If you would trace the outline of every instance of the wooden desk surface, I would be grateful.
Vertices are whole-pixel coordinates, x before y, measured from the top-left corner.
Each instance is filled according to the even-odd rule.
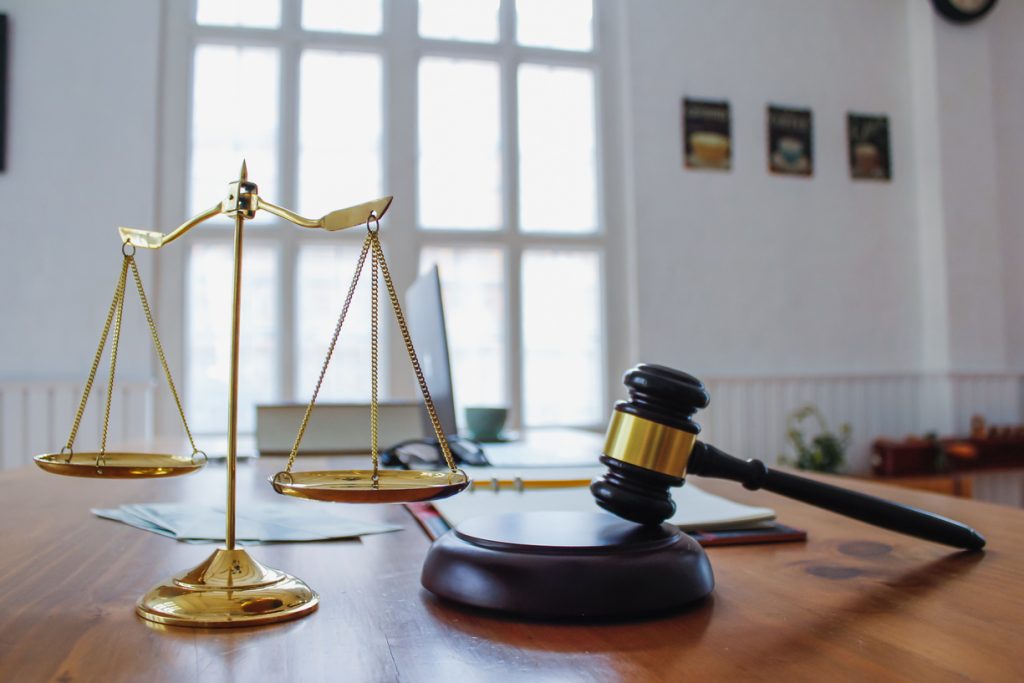
[[[764,493],[751,493],[732,483],[693,479],[712,492],[776,508],[781,521],[809,530],[808,543],[709,548],[717,583],[713,596],[687,612],[653,620],[627,623],[539,623],[486,615],[439,602],[419,586],[419,571],[429,541],[401,506],[351,507],[352,517],[400,522],[405,530],[355,541],[257,546],[252,551],[257,560],[300,576],[322,594],[320,611],[299,621],[257,628],[207,631],[154,626],[134,616],[134,600],[154,583],[205,558],[213,546],[188,545],[91,516],[88,509],[130,502],[173,501],[222,502],[224,466],[214,464],[195,476],[159,481],[101,481],[61,478],[30,467],[0,474],[0,681],[238,681],[289,680],[402,681],[743,680],[1024,680],[1024,511],[854,481],[852,487],[930,509],[976,526],[989,540],[987,553],[968,554],[876,529]],[[240,505],[251,499],[280,500],[263,479],[282,464],[280,458],[242,463],[239,470]],[[326,463],[308,458],[303,466],[320,467]]]

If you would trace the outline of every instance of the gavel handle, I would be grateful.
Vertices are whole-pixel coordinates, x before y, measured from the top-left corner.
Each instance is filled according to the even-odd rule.
[[[751,490],[763,489],[884,528],[946,545],[973,550],[981,549],[986,543],[985,538],[969,526],[929,512],[769,468],[760,460],[741,460],[699,440],[695,445],[687,467],[688,474],[732,480]]]

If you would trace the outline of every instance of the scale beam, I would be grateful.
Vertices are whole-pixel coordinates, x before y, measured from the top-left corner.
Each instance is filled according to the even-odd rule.
[[[216,205],[192,217],[169,233],[119,226],[118,231],[122,242],[130,242],[135,248],[158,249],[170,243],[199,225],[219,215],[234,217],[240,214],[250,220],[261,209],[303,228],[320,229],[333,232],[367,224],[368,217],[375,216],[379,221],[391,206],[393,196],[387,196],[331,212],[317,219],[307,218],[273,203],[259,196],[257,185],[247,180],[244,170],[239,180],[231,183],[228,196]]]
[[[308,219],[276,205],[262,198],[258,198],[258,208],[263,209],[300,227],[307,228],[321,228],[327,231],[331,232],[366,225],[368,216],[375,214],[378,219],[386,213],[393,199],[391,195],[382,198],[332,212],[318,219]]]

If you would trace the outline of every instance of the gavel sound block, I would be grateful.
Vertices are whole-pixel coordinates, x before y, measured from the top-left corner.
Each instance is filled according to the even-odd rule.
[[[884,528],[963,549],[981,550],[986,540],[970,527],[928,512],[768,468],[761,460],[740,460],[696,439],[701,429],[692,416],[710,402],[703,384],[691,375],[662,366],[642,364],[624,374],[630,399],[616,403],[601,460],[609,470],[590,485],[597,505],[612,513],[540,512],[470,519],[438,539],[428,552],[421,579],[425,588],[441,597],[473,606],[537,617],[590,617],[631,616],[676,610],[710,594],[714,586],[713,571],[701,546],[666,521],[676,510],[668,489],[683,485],[686,473],[735,480],[749,489],[762,488]]]

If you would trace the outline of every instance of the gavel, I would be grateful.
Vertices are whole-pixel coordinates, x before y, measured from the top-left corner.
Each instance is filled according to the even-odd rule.
[[[629,399],[616,403],[608,429],[604,454],[599,460],[609,469],[591,484],[590,489],[598,505],[619,517],[642,524],[657,526],[674,515],[675,505],[669,493],[669,488],[682,486],[687,474],[737,481],[750,490],[763,489],[883,528],[935,542],[969,550],[980,550],[987,542],[977,531],[959,522],[922,510],[773,469],[756,459],[742,460],[697,439],[701,426],[693,419],[696,411],[709,406],[709,395],[701,381],[685,372],[654,364],[640,364],[625,373],[624,382],[629,391]]]

